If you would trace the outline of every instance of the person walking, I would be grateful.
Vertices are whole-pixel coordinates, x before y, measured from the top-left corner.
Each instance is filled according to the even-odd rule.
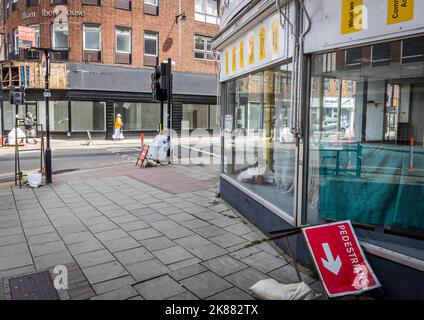
[[[122,131],[123,123],[121,114],[117,114],[116,119],[115,117],[114,128],[114,133],[112,137],[115,140],[119,139],[123,139],[123,135]]]
[[[29,143],[29,138],[32,138],[34,144],[37,144],[37,140],[35,138],[35,132],[34,125],[36,124],[36,120],[33,116],[31,112],[27,112],[27,114],[24,120],[26,137],[26,143]]]

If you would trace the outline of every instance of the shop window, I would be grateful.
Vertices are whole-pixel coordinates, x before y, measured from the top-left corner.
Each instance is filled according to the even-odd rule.
[[[101,0],[82,0],[82,4],[85,5],[100,6],[101,4]]]
[[[57,61],[66,60],[68,59],[68,48],[69,44],[68,39],[69,35],[68,28],[68,23],[53,23],[52,26],[52,48],[58,50],[58,52],[54,52],[52,55],[53,60]]]
[[[159,0],[144,0],[144,14],[153,15],[159,15]]]
[[[362,48],[354,48],[346,50],[346,65],[345,63],[346,69],[354,69],[359,68],[361,67],[362,57]]]
[[[130,11],[131,9],[131,0],[115,0],[115,8],[119,9],[124,10]]]
[[[26,6],[29,7],[36,6],[40,4],[40,0],[26,0]]]
[[[156,66],[158,61],[157,62],[158,52],[158,33],[150,31],[145,31],[144,34],[144,65],[149,66]]]
[[[83,40],[84,60],[90,62],[90,61],[97,62],[101,61],[101,28],[99,25],[83,24]]]
[[[220,106],[218,105],[210,105],[209,108],[210,108],[209,115],[209,129],[215,130],[214,131],[214,133],[217,134],[220,132]]]
[[[208,105],[184,104],[183,107],[183,121],[187,121],[189,125],[189,129],[193,129],[200,128],[208,129]]]
[[[211,37],[204,36],[200,35],[195,35],[194,40],[195,44],[194,45],[194,55],[195,59],[214,60],[215,60],[214,57],[212,49],[213,38]]]
[[[68,132],[69,128],[69,108],[68,101],[50,101],[49,104],[50,130],[57,132]],[[45,101],[38,101],[38,123],[43,125],[44,129],[46,127],[45,108]]]
[[[372,65],[373,67],[378,66],[389,65],[390,63],[391,44],[390,43],[386,43],[384,44],[380,44],[372,46]]]
[[[195,20],[198,21],[215,24],[219,24],[219,21],[217,9],[217,1],[215,0],[195,0]]]
[[[306,224],[315,224],[338,220],[351,220],[358,229],[358,234],[374,244],[418,258],[411,246],[418,248],[419,239],[424,239],[424,224],[422,204],[424,200],[424,107],[424,82],[421,75],[424,69],[424,61],[419,61],[421,38],[416,38],[404,43],[403,59],[411,59],[407,65],[392,60],[388,65],[386,60],[391,59],[384,51],[393,47],[392,43],[375,45],[373,51],[373,65],[362,65],[353,71],[335,70],[331,73],[331,81],[339,81],[342,85],[341,95],[336,95],[326,91],[324,86],[319,90],[310,91],[310,122],[307,206]],[[328,79],[329,74],[322,71],[322,55],[314,55],[312,59],[312,81],[318,83]],[[405,244],[400,244],[398,235],[409,237]],[[357,63],[359,55],[352,54],[350,64]],[[360,53],[360,48],[352,52]]]
[[[402,63],[407,63],[420,62],[424,61],[424,37],[417,37],[419,38],[408,39],[403,41],[402,59]]]
[[[131,62],[131,47],[132,49],[131,40],[131,29],[125,28],[116,28],[116,50],[115,57],[116,63],[130,64]]]
[[[291,63],[229,81],[226,85],[226,108],[224,116],[224,171],[228,177],[279,210],[283,218],[292,223],[295,183],[294,175],[295,165],[295,140],[290,130],[292,126],[291,107]]]
[[[114,102],[114,114],[121,114],[123,122],[123,130],[127,131],[156,130],[160,121],[160,103],[146,103],[124,102]]]
[[[12,2],[12,11],[16,11],[18,8],[19,4],[18,0],[11,0]]]
[[[71,114],[72,130],[73,132],[84,131],[106,131],[106,102],[76,101],[71,101]]]

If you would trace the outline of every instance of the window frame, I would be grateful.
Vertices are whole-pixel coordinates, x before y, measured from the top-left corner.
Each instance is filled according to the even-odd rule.
[[[132,30],[131,28],[123,27],[116,27],[115,30],[115,51],[116,53],[125,54],[132,54]],[[118,30],[121,31],[129,31],[129,52],[119,51],[118,48]]]
[[[158,7],[159,5],[159,0],[143,0],[143,4],[146,5],[154,6]],[[150,2],[154,2],[155,3],[150,3]]]
[[[99,24],[95,24],[89,23],[85,24],[84,22],[83,27],[83,50],[86,51],[101,52],[102,50],[102,38],[101,25]],[[98,29],[99,37],[99,49],[90,49],[86,48],[86,28],[96,28]]]
[[[194,52],[194,58],[195,60],[210,61],[215,61],[215,59],[208,59],[207,57],[208,53],[212,55],[213,58],[214,54],[213,50],[209,51],[207,50],[208,44],[208,40],[213,41],[213,37],[203,35],[199,34],[194,34],[194,48],[193,46]],[[202,37],[204,42],[204,48],[203,50],[197,49],[196,48],[196,37]],[[201,58],[196,57],[196,53],[203,53],[205,57]]]
[[[199,22],[211,24],[219,25],[220,22],[218,12],[218,6],[217,1],[215,1],[217,6],[216,9],[217,14],[215,15],[214,15],[207,13],[207,8],[206,10],[208,0],[195,0],[194,3],[195,6],[194,11],[194,20]],[[203,3],[204,11],[198,11],[197,8],[197,4],[198,2],[202,2]],[[208,22],[207,19],[209,17],[213,17],[215,20],[215,22]],[[196,17],[201,16],[203,17],[203,19],[199,19]]]
[[[67,23],[52,23],[51,26],[51,47],[54,49],[65,50],[69,50],[69,24]],[[68,34],[67,37],[67,46],[65,47],[57,47],[55,43],[55,39],[54,34],[55,30],[55,26],[60,25],[60,24],[65,25],[66,25]]]
[[[143,51],[145,56],[157,57],[159,54],[159,33],[154,31],[145,30],[144,33],[144,46]],[[146,53],[146,40],[149,36],[146,37],[147,33],[148,35],[150,33],[151,38],[149,39],[153,39],[153,35],[155,36],[156,46],[156,52],[153,56],[153,54]]]

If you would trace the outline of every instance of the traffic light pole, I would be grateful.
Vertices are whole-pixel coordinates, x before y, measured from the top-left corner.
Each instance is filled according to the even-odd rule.
[[[171,136],[170,138],[171,131],[171,127],[172,107],[172,62],[171,58],[168,58],[168,63],[167,68],[168,66],[168,73],[167,71],[168,77],[168,106],[167,110],[168,116],[167,120],[168,138],[168,148],[167,155],[168,159],[170,159],[171,153],[170,154],[171,146]]]
[[[45,84],[45,90],[44,95],[45,99],[46,117],[46,144],[45,161],[46,181],[47,185],[52,182],[52,163],[50,143],[50,137],[49,114],[49,98],[50,94],[49,89],[49,76],[50,72],[49,67],[49,63],[50,55],[48,50],[45,50],[44,53],[46,56],[46,61]]]

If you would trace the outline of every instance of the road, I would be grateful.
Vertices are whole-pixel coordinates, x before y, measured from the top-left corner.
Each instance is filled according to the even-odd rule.
[[[121,146],[119,147],[108,147],[92,149],[83,149],[81,148],[52,150],[52,160],[53,174],[89,169],[105,167],[136,162],[140,149],[132,146]],[[219,147],[215,146],[211,148],[205,145],[194,145],[188,146],[182,145],[180,154],[178,158],[195,157],[203,156],[209,158],[215,157],[215,162],[220,152]],[[14,181],[14,153],[0,154],[0,183]],[[21,171],[25,172],[38,170],[40,167],[40,151],[27,151],[20,153],[20,157]]]

